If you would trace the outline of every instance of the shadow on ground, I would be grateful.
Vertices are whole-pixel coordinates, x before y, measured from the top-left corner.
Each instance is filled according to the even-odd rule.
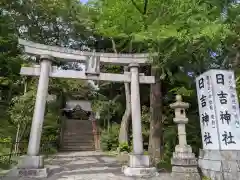
[[[107,156],[100,152],[74,152],[72,153],[62,153],[51,157],[45,160],[46,167],[50,168],[49,169],[49,174],[48,178],[41,178],[41,180],[133,180],[137,178],[125,177],[121,171],[121,165],[117,161],[115,157],[111,156]],[[34,180],[34,178],[28,178],[12,177],[9,175],[2,180]],[[158,177],[153,179],[163,179]]]

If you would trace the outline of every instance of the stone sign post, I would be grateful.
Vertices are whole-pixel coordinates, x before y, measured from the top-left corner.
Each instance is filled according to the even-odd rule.
[[[233,71],[221,70],[209,70],[196,78],[196,84],[197,88],[199,112],[202,136],[203,148],[200,152],[199,165],[204,175],[213,178],[211,179],[231,180],[240,178],[239,168],[240,156],[240,132],[239,123],[240,117],[238,100],[237,96],[235,79]]]
[[[28,149],[28,153],[19,164],[18,172],[23,171],[27,171],[28,169],[35,170],[35,174],[30,177],[38,176],[41,177],[47,176],[47,171],[43,166],[43,161],[39,154],[40,141],[44,116],[49,77],[60,78],[80,79],[87,80],[107,81],[118,82],[127,82],[131,83],[131,98],[133,141],[133,153],[130,157],[129,166],[123,168],[123,171],[126,176],[142,176],[155,174],[156,169],[150,167],[149,157],[143,154],[142,129],[141,124],[140,92],[139,84],[143,83],[146,84],[151,84],[155,83],[155,76],[146,76],[139,72],[139,66],[148,63],[148,55],[144,54],[122,54],[100,53],[94,52],[94,53],[78,51],[65,48],[44,45],[19,39],[19,44],[23,45],[26,53],[30,55],[38,55],[42,56],[41,66],[23,67],[21,69],[21,75],[30,76],[39,76],[39,82],[32,124]],[[87,62],[86,71],[68,70],[61,70],[51,65],[51,59],[56,58],[61,61],[68,62]],[[123,74],[103,73],[100,72],[100,63],[122,65],[124,66],[129,65],[130,71]],[[43,169],[45,173],[42,173]]]
[[[171,108],[175,110],[175,118],[173,119],[176,124],[177,124],[178,128],[178,136],[179,144],[175,146],[175,151],[171,160],[172,168],[172,177],[173,177],[180,180],[192,179],[190,180],[199,180],[201,179],[197,168],[197,160],[194,153],[192,153],[192,149],[190,145],[187,144],[186,133],[185,126],[188,122],[188,117],[187,119],[185,109],[189,108],[189,104],[184,102],[182,102],[182,97],[178,94],[176,97],[176,102],[170,105]]]

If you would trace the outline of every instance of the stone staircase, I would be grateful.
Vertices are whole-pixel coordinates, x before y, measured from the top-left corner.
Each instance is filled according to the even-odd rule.
[[[92,130],[92,122],[88,120],[85,120],[65,119],[62,128],[61,147],[61,151],[95,151],[94,140],[94,138]]]

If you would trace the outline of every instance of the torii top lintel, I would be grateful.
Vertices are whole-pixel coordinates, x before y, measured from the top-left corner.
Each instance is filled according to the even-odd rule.
[[[104,64],[129,65],[128,64],[135,62],[141,65],[147,64],[151,63],[149,54],[122,54],[108,53],[90,52],[82,51],[66,48],[41,44],[21,39],[18,39],[19,44],[24,46],[24,49],[25,53],[33,55],[48,55],[56,58],[62,61],[71,62],[75,61],[82,62],[86,62],[89,58],[91,56],[96,56],[100,57],[100,62]]]

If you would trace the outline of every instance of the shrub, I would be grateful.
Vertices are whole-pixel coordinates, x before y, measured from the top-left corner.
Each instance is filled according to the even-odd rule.
[[[119,151],[122,152],[131,152],[131,147],[127,144],[129,143],[123,143],[119,144]]]
[[[203,180],[210,180],[212,179],[204,176],[202,179]]]
[[[103,151],[112,151],[117,150],[118,146],[119,146],[118,139],[118,135],[120,127],[118,124],[114,123],[109,129],[110,130],[103,130],[101,133],[101,147]]]

